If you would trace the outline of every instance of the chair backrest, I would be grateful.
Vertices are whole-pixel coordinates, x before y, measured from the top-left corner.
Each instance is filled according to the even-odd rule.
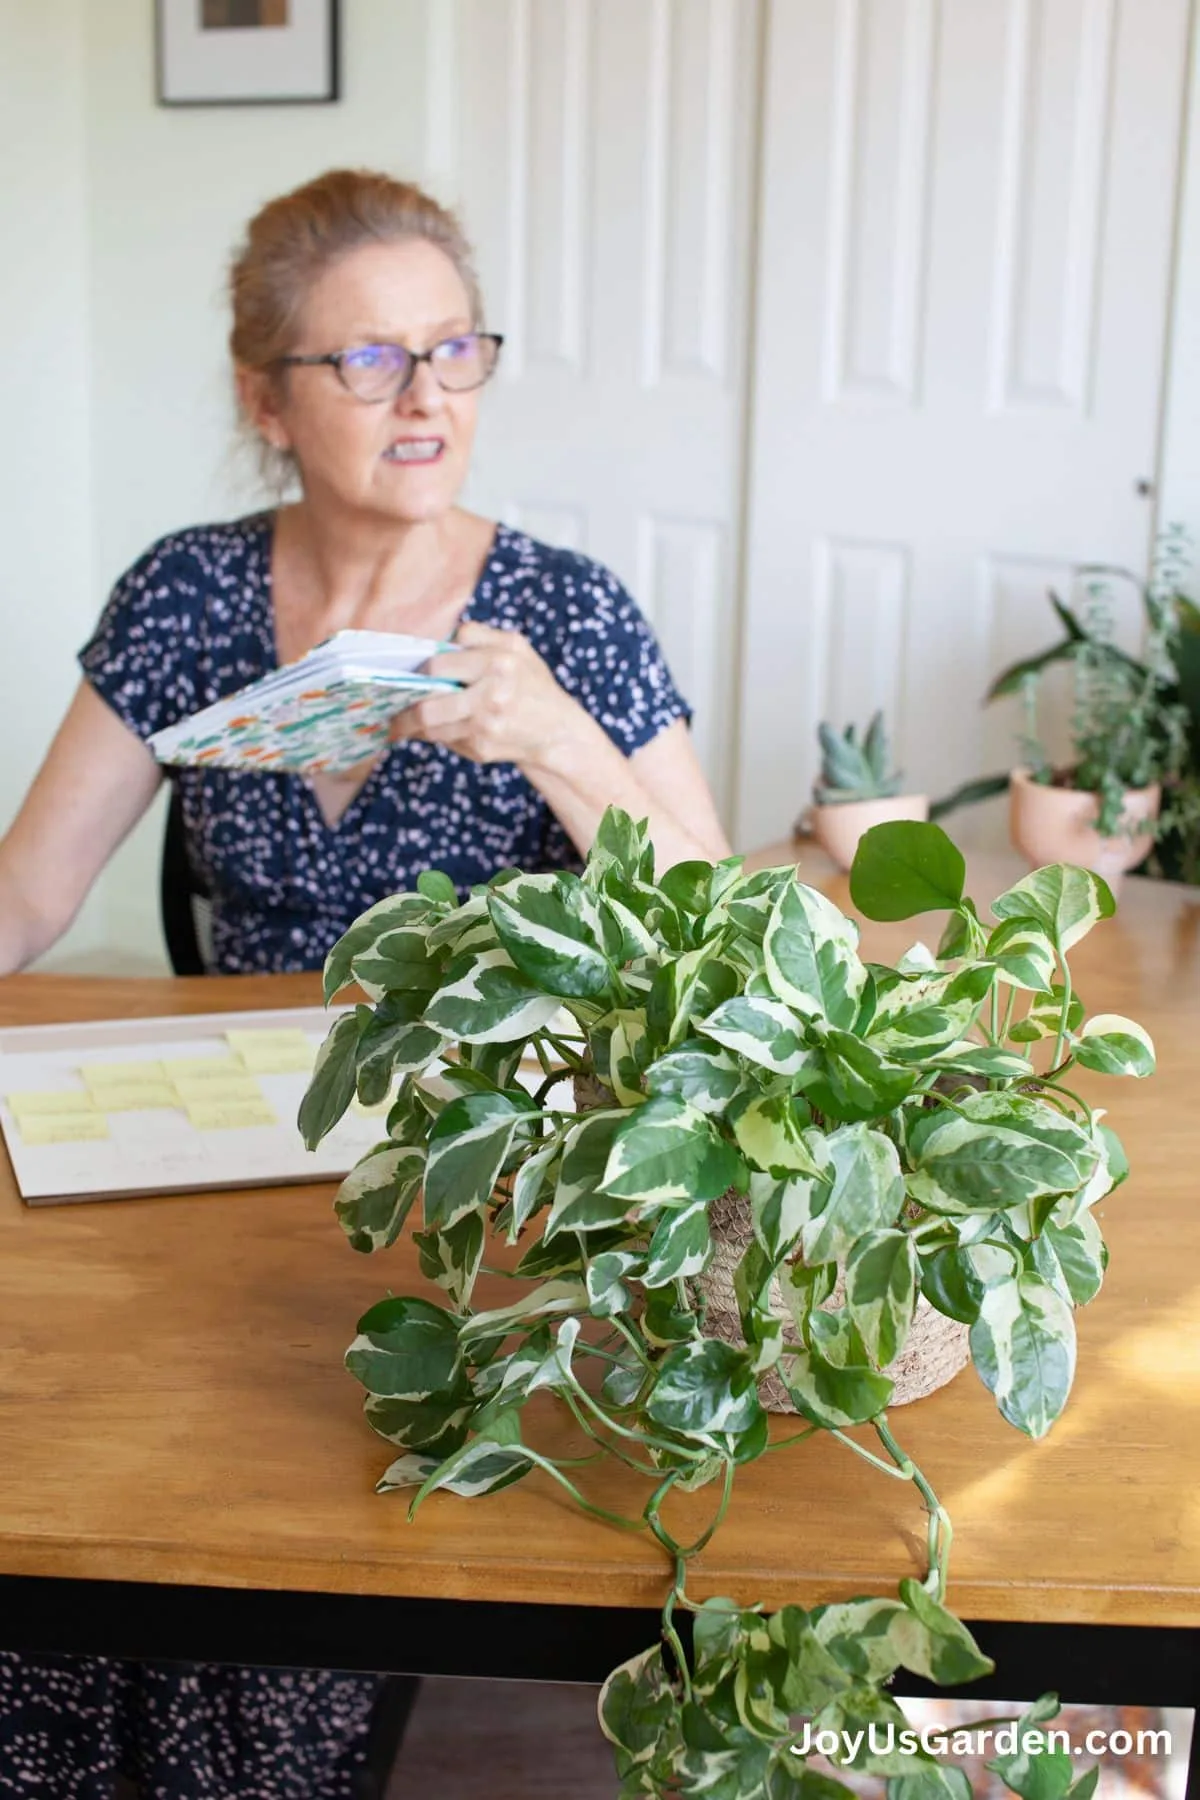
[[[205,921],[201,916],[208,906],[207,891],[194,873],[188,857],[180,791],[176,783],[172,781],[160,870],[160,917],[171,969],[178,975],[200,975],[210,972],[203,946]]]

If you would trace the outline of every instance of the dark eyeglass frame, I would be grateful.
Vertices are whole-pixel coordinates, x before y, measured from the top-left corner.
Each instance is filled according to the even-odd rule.
[[[389,343],[377,347],[402,350],[408,359],[408,367],[390,392],[371,398],[366,397],[356,391],[347,380],[343,370],[344,361],[354,353],[377,346],[366,344],[356,345],[352,349],[323,354],[289,355],[275,359],[274,367],[303,366],[331,366],[343,387],[357,400],[364,404],[382,404],[394,401],[413,384],[419,364],[428,363],[440,388],[447,392],[472,392],[485,384],[495,372],[504,340],[503,334],[473,331],[453,334],[422,352],[415,352],[402,345]],[[463,387],[450,387],[441,379],[435,359],[447,345],[459,343],[468,338],[493,345],[492,363],[480,380]]]

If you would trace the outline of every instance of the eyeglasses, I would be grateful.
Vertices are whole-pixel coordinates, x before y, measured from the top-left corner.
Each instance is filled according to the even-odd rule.
[[[332,366],[343,386],[358,399],[368,403],[381,403],[395,399],[413,383],[419,363],[428,363],[439,385],[448,392],[465,392],[483,385],[494,372],[504,338],[498,334],[471,332],[446,339],[421,352],[415,352],[398,343],[367,344],[323,355],[291,355],[278,358],[274,366]]]

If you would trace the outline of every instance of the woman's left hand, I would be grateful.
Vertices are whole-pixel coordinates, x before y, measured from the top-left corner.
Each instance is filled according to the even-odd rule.
[[[391,723],[392,739],[415,738],[444,744],[477,763],[510,762],[525,770],[551,765],[557,753],[577,739],[590,737],[599,729],[583,708],[562,688],[545,662],[521,634],[468,621],[455,636],[460,650],[433,658],[427,666],[430,673],[453,678],[465,684],[460,690],[436,694],[409,707]]]

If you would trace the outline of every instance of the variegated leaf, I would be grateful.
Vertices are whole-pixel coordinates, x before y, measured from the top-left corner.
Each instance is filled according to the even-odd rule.
[[[777,896],[764,938],[765,971],[776,996],[800,1015],[817,1017],[840,1029],[849,1029],[854,1022],[867,974],[857,952],[858,934],[856,926],[824,895],[794,880]]]
[[[470,1355],[472,1351],[492,1338],[505,1335],[517,1326],[531,1320],[587,1310],[588,1302],[586,1287],[581,1280],[568,1278],[545,1282],[520,1299],[503,1308],[477,1313],[463,1323],[459,1339],[464,1353]]]
[[[547,1242],[563,1231],[585,1231],[605,1229],[622,1223],[628,1211],[628,1202],[603,1192],[603,1179],[617,1129],[628,1115],[624,1108],[593,1111],[570,1129],[566,1138],[553,1204],[543,1235]]]
[[[652,1098],[670,1098],[686,1102],[711,1115],[722,1115],[743,1085],[744,1076],[733,1054],[698,1039],[688,1039],[656,1059],[647,1069],[645,1080],[647,1094]]]
[[[738,1434],[753,1425],[761,1413],[755,1382],[747,1354],[722,1341],[705,1338],[670,1351],[659,1366],[658,1379],[646,1403],[646,1412],[657,1424],[686,1435],[727,1433]]]
[[[443,1308],[416,1296],[388,1297],[370,1309],[359,1321],[357,1336],[345,1354],[346,1368],[373,1394],[419,1402],[433,1395],[456,1395],[462,1385],[463,1369],[458,1320]]]
[[[709,1229],[707,1202],[698,1199],[681,1209],[663,1214],[654,1230],[646,1256],[644,1270],[639,1277],[647,1286],[662,1287],[673,1281],[696,1277],[706,1267],[712,1252],[712,1241]]]
[[[810,1351],[785,1351],[778,1364],[779,1372],[798,1411],[813,1422],[827,1429],[843,1429],[875,1417],[885,1409],[891,1397],[893,1384],[890,1379],[864,1365],[839,1368],[814,1349]]]
[[[970,1329],[971,1357],[981,1377],[994,1396],[1003,1418],[1034,1439],[1044,1436],[1061,1412],[1072,1385],[1077,1353],[1072,1307],[1039,1276],[1027,1275],[989,1286],[983,1294],[979,1317]]]
[[[360,1035],[371,1016],[369,1008],[361,1007],[345,1013],[335,1021],[318,1052],[307,1090],[301,1102],[298,1115],[298,1126],[307,1150],[314,1150],[320,1141],[341,1119],[354,1097],[356,1084],[356,1053]]]
[[[1119,1015],[1099,1014],[1086,1022],[1072,1048],[1077,1061],[1085,1067],[1107,1074],[1145,1077],[1153,1074],[1156,1066],[1153,1041],[1144,1028],[1135,1022]]]
[[[511,1197],[511,1218],[507,1241],[515,1243],[526,1223],[549,1197],[553,1190],[553,1166],[563,1147],[559,1139],[554,1137],[523,1162],[514,1174]]]
[[[828,1188],[828,1197],[822,1206],[814,1200],[814,1216],[803,1226],[802,1245],[805,1262],[813,1265],[844,1261],[857,1239],[865,1233],[893,1226],[904,1202],[904,1183],[896,1147],[888,1136],[861,1123],[847,1125],[825,1135],[810,1131],[808,1140]]]
[[[543,993],[513,964],[505,949],[496,946],[455,964],[447,972],[447,981],[433,997],[425,1013],[425,1023],[449,1037],[471,1043],[505,1042],[527,1037],[548,1026],[560,1007],[556,997]]]
[[[527,975],[540,991],[566,998],[597,1000],[610,993],[615,984],[615,969],[604,948],[604,932],[597,897],[574,876],[562,871],[520,876],[489,893],[489,912],[497,933],[514,964]]]
[[[783,1175],[789,1172],[817,1175],[819,1167],[804,1137],[804,1126],[811,1114],[801,1101],[798,1106],[790,1094],[765,1095],[752,1093],[730,1105],[727,1114],[740,1150],[754,1169],[773,1175]]]
[[[424,1190],[424,1215],[426,1227],[444,1230],[489,1201],[518,1129],[528,1129],[530,1114],[506,1094],[472,1093],[453,1100],[441,1113],[429,1137]]]
[[[420,1190],[424,1175],[425,1153],[422,1147],[401,1145],[374,1151],[356,1165],[344,1179],[334,1200],[335,1213],[354,1250],[369,1253],[394,1243]]]
[[[1044,1195],[1073,1194],[1091,1178],[1099,1160],[1098,1148],[1086,1131],[1039,1098],[998,1091],[963,1095],[953,1111],[941,1109],[918,1116],[908,1130],[908,1155],[913,1172],[907,1185],[912,1196],[935,1211],[946,1213],[1004,1210]]]
[[[445,910],[418,893],[405,893],[386,897],[362,913],[351,927],[333,946],[326,957],[323,972],[323,992],[327,1003],[352,980],[351,968],[355,957],[366,952],[383,937],[393,930],[412,927],[426,933]]]
[[[719,1135],[706,1115],[685,1102],[666,1099],[650,1101],[627,1112],[617,1125],[601,1186],[606,1194],[636,1204],[643,1216],[657,1207],[681,1201],[714,1199],[742,1178],[745,1169],[736,1151]]]
[[[1006,919],[992,931],[988,939],[985,954],[998,968],[1002,980],[1011,986],[1040,993],[1050,993],[1057,967],[1054,946],[1044,930],[1024,918]]]
[[[846,1306],[875,1366],[883,1370],[894,1360],[905,1341],[912,1323],[918,1292],[918,1258],[911,1234],[898,1228],[866,1232],[855,1241],[846,1257]]]
[[[1019,919],[1031,921],[1044,931],[1060,954],[1064,954],[1100,921],[1113,915],[1116,903],[1104,879],[1088,870],[1059,864],[1035,870],[994,901],[991,908],[993,915],[1000,920]]]
[[[800,1022],[789,1008],[779,1001],[742,995],[728,1000],[696,1023],[699,1032],[756,1066],[781,1076],[793,1077],[805,1062],[807,1051]]]
[[[414,1242],[418,1250],[421,1274],[446,1291],[456,1311],[461,1312],[468,1307],[482,1258],[485,1236],[483,1218],[477,1210],[466,1214],[455,1223],[439,1230],[414,1233]]]

